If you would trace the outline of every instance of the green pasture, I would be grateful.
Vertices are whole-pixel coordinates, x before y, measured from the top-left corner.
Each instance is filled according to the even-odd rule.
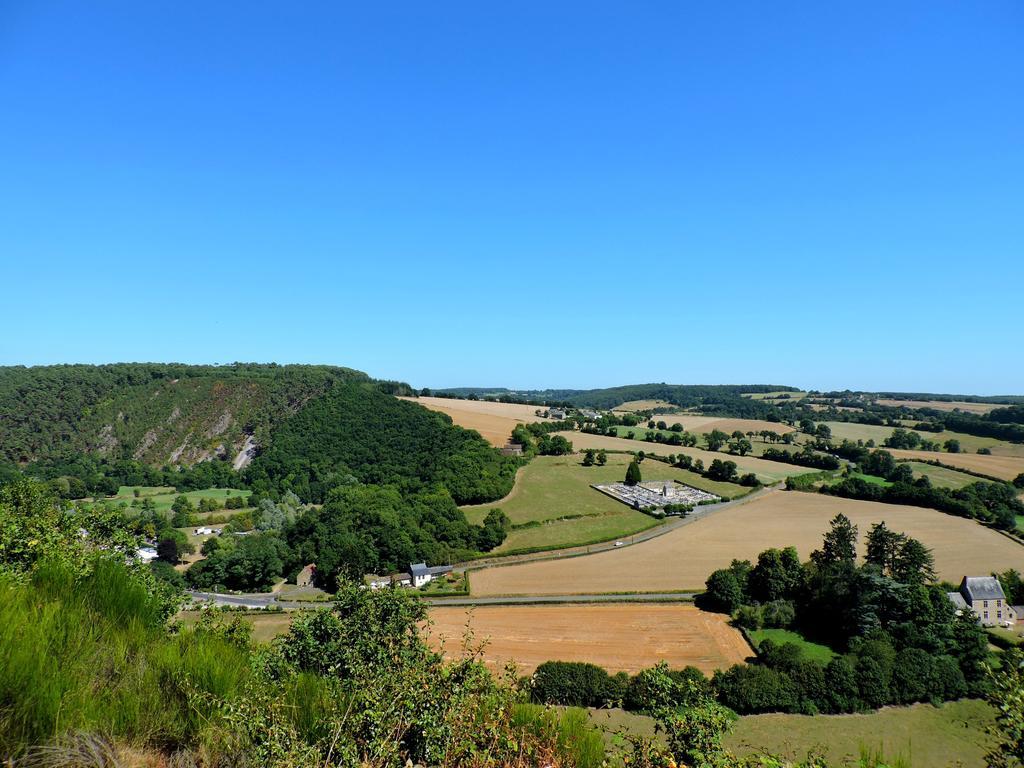
[[[172,505],[178,495],[185,495],[196,508],[201,498],[211,498],[217,500],[222,506],[226,499],[230,497],[241,496],[247,499],[251,495],[251,491],[238,489],[218,488],[190,491],[180,494],[171,487],[121,486],[115,496],[98,500],[117,503],[124,502],[131,506],[132,502],[137,498],[141,499],[148,498],[154,502],[157,513],[169,513]],[[136,487],[139,491],[139,497],[135,496]],[[233,513],[240,510],[229,510]]]
[[[791,643],[799,646],[804,657],[808,660],[826,664],[836,655],[834,651],[826,646],[806,640],[803,636],[790,630],[774,628],[767,628],[748,632],[751,639],[755,646],[759,647],[761,642],[767,639],[778,645],[785,643]]]
[[[927,476],[934,486],[958,489],[975,482],[979,482],[982,479],[966,473],[931,465],[921,462],[907,462],[916,476]]]

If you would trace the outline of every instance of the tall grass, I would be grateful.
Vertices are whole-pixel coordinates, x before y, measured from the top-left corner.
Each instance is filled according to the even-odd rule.
[[[591,727],[586,710],[570,707],[557,709],[534,704],[517,704],[513,711],[513,725],[547,741],[554,741],[561,753],[569,758],[571,763],[579,768],[600,768],[605,758],[604,742],[600,732]]]
[[[117,561],[100,559],[88,577],[77,579],[72,571],[53,562],[39,567],[28,584],[0,577],[0,719],[0,758],[17,756],[30,746],[51,742],[68,733],[91,730],[132,743],[175,747],[193,742],[221,706],[212,697],[227,701],[238,693],[247,675],[248,661],[243,652],[218,637],[193,631],[169,636],[160,623],[160,607]]]

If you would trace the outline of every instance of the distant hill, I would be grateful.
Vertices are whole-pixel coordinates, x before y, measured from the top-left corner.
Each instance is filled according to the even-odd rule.
[[[343,367],[242,364],[227,366],[199,366],[168,364],[114,364],[110,365],[67,365],[32,367],[0,367],[0,458],[19,463],[79,452],[114,458],[134,459],[152,465],[175,464],[188,465],[217,456],[246,459],[238,455],[245,449],[265,445],[274,426],[338,383],[369,382],[367,374]]]
[[[574,389],[512,390],[505,388],[450,388],[433,390],[435,394],[448,394],[459,397],[475,396],[553,404],[564,403],[580,407],[611,409],[627,402],[642,400],[661,400],[682,407],[723,408],[728,405],[730,413],[738,409],[745,412],[764,410],[767,406],[741,398],[742,394],[771,392],[800,391],[797,387],[771,384],[729,385],[686,385],[659,383],[650,383],[588,390]]]

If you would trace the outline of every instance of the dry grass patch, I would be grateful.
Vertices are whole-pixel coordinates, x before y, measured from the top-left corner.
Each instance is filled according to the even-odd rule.
[[[728,566],[733,558],[755,560],[758,552],[770,547],[796,546],[803,559],[819,546],[830,519],[840,511],[859,526],[862,549],[870,524],[884,520],[890,528],[918,538],[933,551],[939,578],[957,582],[964,574],[980,574],[1022,567],[1024,548],[1004,536],[973,521],[922,508],[851,500],[815,494],[777,490],[723,509],[656,538],[629,547],[579,557],[484,569],[473,573],[471,584],[473,595],[594,593],[681,590],[701,587],[711,571]]]
[[[545,420],[536,415],[537,409],[544,410],[542,406],[430,397],[401,398],[430,409],[450,416],[456,425],[477,431],[494,446],[501,447],[507,443],[514,427],[519,424],[536,422]]]
[[[612,672],[625,671],[633,674],[664,659],[673,669],[692,664],[708,674],[742,662],[753,653],[739,632],[729,626],[725,615],[703,612],[690,604],[640,604],[574,605],[537,606],[479,606],[474,608],[440,607],[430,609],[430,636],[435,647],[441,647],[440,638],[445,637],[444,649],[447,656],[459,656],[467,626],[472,630],[476,642],[487,641],[483,656],[490,667],[501,668],[510,661],[515,662],[521,672],[529,674],[547,660],[582,661],[597,664]]]

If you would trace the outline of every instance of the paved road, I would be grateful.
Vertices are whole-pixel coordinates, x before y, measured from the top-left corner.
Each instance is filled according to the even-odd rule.
[[[281,608],[287,610],[322,607],[330,604],[325,602],[282,600],[275,595],[268,593],[236,595],[194,591],[187,591],[187,595],[195,601],[210,602],[216,605],[223,606],[242,607],[250,609],[265,609],[269,607]]]

